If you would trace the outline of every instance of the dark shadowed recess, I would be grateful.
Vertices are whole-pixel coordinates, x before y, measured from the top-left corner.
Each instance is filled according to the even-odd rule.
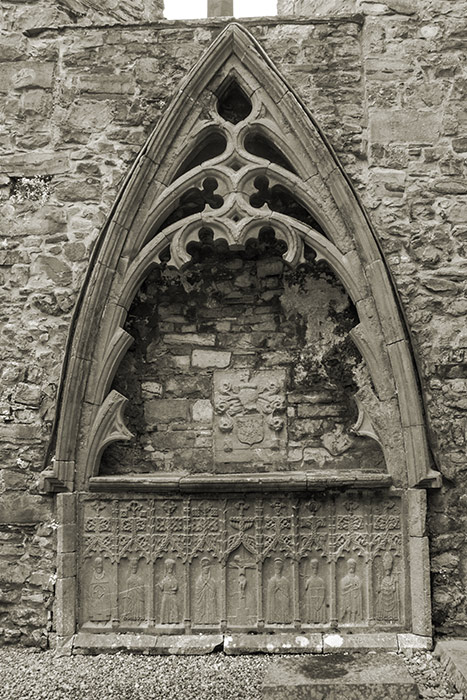
[[[211,130],[206,133],[190,153],[188,157],[183,162],[173,179],[172,182],[196,167],[201,164],[219,156],[225,151],[226,145],[226,138],[222,133],[216,130]]]
[[[232,124],[236,124],[245,119],[252,111],[252,104],[249,98],[236,82],[232,80],[222,87],[219,94],[217,106],[218,114],[224,119]]]

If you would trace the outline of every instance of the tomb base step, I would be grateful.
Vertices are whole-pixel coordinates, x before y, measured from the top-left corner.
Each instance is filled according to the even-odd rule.
[[[141,631],[129,632],[106,631],[98,632],[81,629],[77,634],[66,637],[57,637],[55,646],[58,653],[62,655],[75,654],[92,654],[126,652],[133,653],[182,655],[186,654],[199,655],[219,651],[232,655],[255,653],[276,654],[319,654],[348,657],[353,652],[386,652],[410,649],[432,649],[432,639],[411,634],[383,633],[379,632],[363,634],[329,634],[300,632],[292,633],[256,634],[243,633],[153,634]]]

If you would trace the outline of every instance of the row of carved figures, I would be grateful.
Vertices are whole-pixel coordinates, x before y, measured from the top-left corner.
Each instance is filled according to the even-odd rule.
[[[274,624],[286,624],[292,622],[293,616],[292,606],[293,596],[290,580],[284,573],[284,560],[277,556],[273,562],[273,572],[266,585],[266,622]],[[400,620],[401,605],[398,575],[394,571],[394,557],[389,551],[382,556],[382,573],[379,578],[376,594],[375,619],[383,623],[394,623]],[[357,572],[357,563],[351,556],[346,562],[346,572],[338,582],[339,600],[339,622],[356,624],[364,621],[364,584]],[[139,557],[130,557],[125,587],[118,595],[122,621],[133,622],[144,622],[147,618],[147,585],[139,570]],[[207,556],[200,559],[200,572],[194,583],[194,618],[197,623],[208,624],[218,622],[219,585],[212,573],[212,562]],[[88,616],[92,622],[108,622],[111,618],[111,592],[110,579],[105,571],[103,558],[98,556],[93,559],[93,568],[87,592]],[[304,583],[304,606],[306,622],[313,624],[326,624],[329,619],[326,583],[319,570],[319,560],[312,558],[309,563],[309,573]],[[180,586],[176,571],[176,561],[169,557],[164,560],[164,573],[154,585],[160,601],[160,624],[175,624],[181,621],[179,597]],[[248,579],[247,570],[255,568],[255,564],[244,560],[237,554],[228,566],[236,572],[236,604],[241,612],[248,610],[248,589],[251,584]]]

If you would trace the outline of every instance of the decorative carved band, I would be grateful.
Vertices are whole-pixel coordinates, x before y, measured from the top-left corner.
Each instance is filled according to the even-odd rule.
[[[407,616],[406,583],[404,576],[405,545],[400,498],[379,493],[346,492],[337,494],[289,495],[266,498],[261,496],[161,498],[151,497],[84,499],[82,505],[81,589],[83,593],[83,622],[87,628],[109,626],[119,628],[153,626],[163,632],[196,628],[260,630],[267,627],[292,626],[404,628]]]

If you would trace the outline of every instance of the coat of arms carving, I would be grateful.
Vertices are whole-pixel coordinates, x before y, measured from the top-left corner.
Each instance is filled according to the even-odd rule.
[[[237,371],[219,371],[214,373],[215,437],[214,442],[216,462],[234,462],[268,464],[275,464],[284,457],[287,438],[286,425],[285,370],[264,370],[252,373],[245,369]]]

